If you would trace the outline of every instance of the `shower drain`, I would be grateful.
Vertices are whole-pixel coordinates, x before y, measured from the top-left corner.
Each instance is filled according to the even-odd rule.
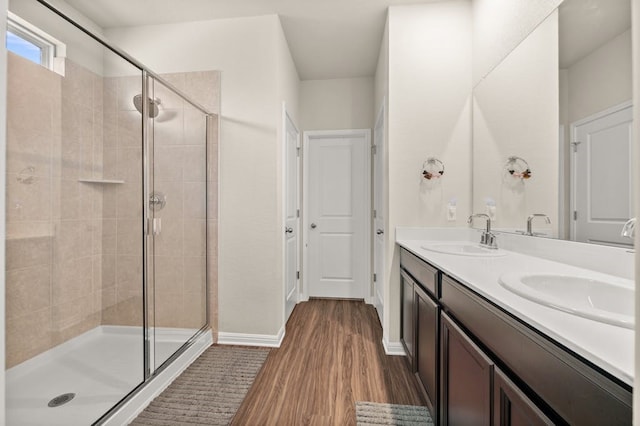
[[[48,402],[48,407],[55,408],[53,407],[58,407],[67,403],[71,401],[77,395],[74,393],[66,393],[55,397]]]

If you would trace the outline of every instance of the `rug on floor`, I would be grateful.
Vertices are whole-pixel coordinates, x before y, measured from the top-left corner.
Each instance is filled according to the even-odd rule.
[[[138,426],[213,425],[225,425],[229,424],[254,381],[269,352],[264,349],[245,348],[222,346],[213,346],[208,349],[158,396],[150,404],[130,425]]]
[[[427,408],[423,406],[402,405],[381,403],[363,402],[356,402],[356,418],[358,426],[380,425],[385,426],[404,426],[433,425],[433,421]]]

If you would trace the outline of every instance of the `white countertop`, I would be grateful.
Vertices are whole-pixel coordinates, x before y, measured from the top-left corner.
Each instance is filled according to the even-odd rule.
[[[551,338],[633,387],[634,367],[634,330],[590,320],[538,304],[515,294],[500,285],[498,279],[504,273],[546,273],[585,276],[605,281],[612,280],[634,288],[634,283],[628,276],[628,268],[632,270],[633,256],[624,250],[571,242],[552,240],[522,236],[498,235],[498,246],[507,252],[506,256],[496,257],[473,257],[440,253],[425,250],[420,247],[434,241],[452,241],[476,242],[478,234],[475,230],[457,229],[415,229],[397,228],[396,233],[396,242],[403,247]],[[536,245],[536,250],[545,249],[544,245],[549,244],[547,253],[553,253],[553,247],[564,247],[563,263],[513,250],[519,243],[523,244],[523,252],[531,252],[531,244]],[[614,257],[625,265],[619,273],[612,273],[605,264],[608,257]],[[585,256],[600,257],[600,264],[588,269],[580,266]],[[577,258],[573,265],[564,262],[571,258],[570,252],[579,253],[582,259]],[[500,245],[503,239],[505,249]]]

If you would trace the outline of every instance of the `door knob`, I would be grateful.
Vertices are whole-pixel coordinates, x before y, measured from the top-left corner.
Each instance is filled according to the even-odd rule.
[[[379,235],[383,234],[385,232],[381,229],[377,229],[376,234]]]
[[[293,228],[289,227],[287,227],[285,231],[287,233],[293,233]]]
[[[311,223],[310,227],[313,229],[314,229],[318,226],[314,223]]]

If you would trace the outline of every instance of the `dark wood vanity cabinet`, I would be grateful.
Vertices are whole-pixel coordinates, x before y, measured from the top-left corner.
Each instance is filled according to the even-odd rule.
[[[416,337],[415,372],[429,408],[434,418],[436,418],[437,410],[439,386],[438,370],[439,362],[439,316],[440,318],[439,306],[426,292],[416,285],[414,289],[416,310]]]
[[[494,367],[493,376],[493,426],[540,426],[555,425],[552,421],[537,407],[531,401],[499,368]]]
[[[465,334],[444,312],[441,317],[442,323],[442,344],[441,351],[442,359],[441,380],[442,386],[440,420],[443,425],[477,426],[491,426],[491,404],[493,363]]]
[[[415,372],[414,353],[415,355],[415,323],[414,286],[414,281],[404,270],[401,274],[401,296],[402,300],[401,311],[401,342],[405,351],[406,356],[412,372]]]
[[[441,425],[485,425],[504,426],[569,424],[590,425],[630,425],[632,416],[632,398],[631,389],[612,378],[463,285],[402,248],[401,254],[402,310],[402,338],[412,370],[422,388],[435,423]]]

